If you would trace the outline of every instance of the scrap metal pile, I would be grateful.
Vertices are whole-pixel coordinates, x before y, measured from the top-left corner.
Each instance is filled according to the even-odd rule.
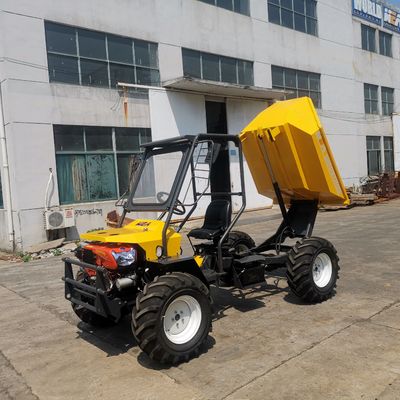
[[[384,199],[391,199],[400,197],[400,172],[385,172],[378,175],[370,176],[360,179],[360,187],[352,187],[346,188],[352,205],[368,205]]]

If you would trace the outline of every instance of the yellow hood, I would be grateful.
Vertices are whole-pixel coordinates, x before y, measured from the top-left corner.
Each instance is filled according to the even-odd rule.
[[[120,228],[115,228],[84,233],[80,235],[82,240],[92,242],[138,244],[146,253],[146,260],[157,260],[156,249],[158,246],[162,246],[162,232],[165,225],[163,221],[155,220],[146,220],[138,219]],[[167,244],[168,256],[176,256],[180,254],[180,248],[181,236],[170,227],[167,232]]]

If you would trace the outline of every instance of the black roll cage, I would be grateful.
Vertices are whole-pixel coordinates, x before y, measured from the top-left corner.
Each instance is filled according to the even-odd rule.
[[[184,218],[180,223],[176,231],[180,231],[197,207],[199,199],[203,196],[213,196],[217,195],[238,196],[242,198],[242,204],[240,209],[236,214],[220,239],[217,246],[219,270],[222,274],[223,269],[222,246],[223,243],[245,209],[246,203],[242,146],[239,137],[234,135],[218,134],[200,134],[196,135],[187,135],[164,140],[151,142],[143,145],[144,151],[143,158],[138,170],[133,179],[130,192],[125,203],[122,215],[119,222],[120,228],[127,213],[135,211],[143,212],[148,211],[162,212],[159,218],[160,219],[166,216],[162,236],[163,257],[167,257],[167,232],[170,225],[173,214],[189,168],[191,172],[190,180],[192,184],[194,201],[192,206]],[[226,145],[230,142],[234,144],[238,151],[239,166],[240,172],[240,190],[236,192],[221,192],[199,193],[196,189],[195,168],[193,157],[196,146],[203,141],[207,141],[215,144]],[[182,151],[182,157],[171,190],[170,195],[165,203],[134,203],[135,193],[147,161],[151,156],[159,154],[167,154],[177,151]]]

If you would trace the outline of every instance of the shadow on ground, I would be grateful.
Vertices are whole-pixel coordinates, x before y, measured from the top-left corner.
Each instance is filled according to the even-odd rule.
[[[124,317],[117,325],[109,327],[94,327],[80,321],[77,326],[77,338],[82,339],[106,353],[108,357],[117,356],[124,353],[131,352],[137,355],[138,362],[146,368],[158,370],[168,369],[168,366],[161,365],[153,361],[144,353],[139,349],[131,331],[131,320],[130,315]],[[279,287],[280,281],[284,279],[284,273],[276,272],[273,276],[269,275],[265,284],[256,286],[249,289],[242,290],[234,288],[211,287],[211,293],[213,301],[213,321],[216,321],[227,316],[226,314],[230,309],[234,309],[244,313],[264,307],[266,307],[266,299],[271,296],[284,292],[288,292],[287,287]],[[200,351],[199,356],[209,351],[216,343],[214,337],[208,336],[207,342]],[[288,293],[285,298],[289,296]]]

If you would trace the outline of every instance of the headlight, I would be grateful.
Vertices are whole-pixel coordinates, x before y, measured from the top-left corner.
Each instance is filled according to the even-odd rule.
[[[163,250],[162,246],[157,246],[156,249],[156,255],[159,259],[162,256]]]
[[[126,251],[118,252],[112,251],[112,254],[114,258],[119,266],[128,266],[135,262],[136,260],[136,249],[132,248],[130,250]]]

